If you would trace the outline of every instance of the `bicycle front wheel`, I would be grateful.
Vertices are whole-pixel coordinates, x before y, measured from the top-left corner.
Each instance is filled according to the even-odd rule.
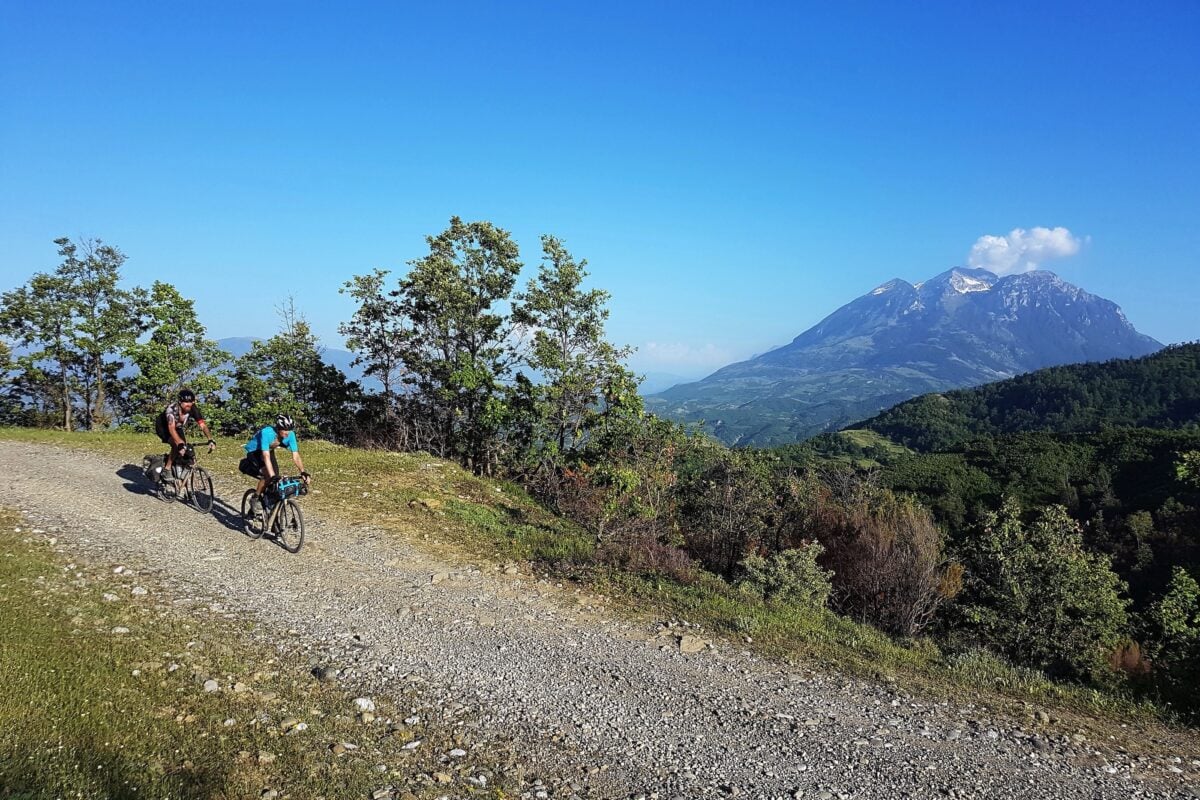
[[[189,477],[189,500],[195,509],[203,513],[211,513],[214,501],[214,492],[212,479],[202,467],[195,467]]]
[[[287,550],[292,553],[298,553],[303,544],[305,532],[304,527],[303,515],[299,504],[290,499],[283,501],[276,514],[275,533],[278,542]]]
[[[256,539],[260,538],[266,530],[266,518],[262,503],[255,489],[248,489],[244,494],[242,499],[241,510],[246,532],[251,538]]]

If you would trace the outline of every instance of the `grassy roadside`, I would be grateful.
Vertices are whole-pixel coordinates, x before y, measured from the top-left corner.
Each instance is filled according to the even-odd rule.
[[[572,524],[543,510],[515,486],[476,478],[454,465],[425,455],[355,450],[320,442],[302,443],[305,461],[315,476],[314,491],[305,502],[345,522],[360,523],[417,539],[451,557],[499,562],[525,560],[547,575],[575,578],[619,600],[627,609],[687,621],[695,628],[719,634],[772,657],[808,663],[860,677],[893,680],[908,693],[957,699],[1031,720],[1034,711],[1048,710],[1055,729],[1085,732],[1090,738],[1112,735],[1145,744],[1147,736],[1133,729],[1171,721],[1170,711],[1119,693],[1049,681],[1039,673],[1010,666],[982,651],[948,658],[928,641],[900,643],[871,628],[828,613],[768,604],[742,594],[714,576],[704,576],[687,585],[660,576],[630,573],[596,565],[592,538]],[[0,429],[0,438],[85,448],[139,462],[143,453],[154,451],[154,437],[124,433],[96,434]],[[232,500],[249,480],[235,475],[240,447],[227,439],[216,454],[203,459],[216,476],[218,494]],[[1161,735],[1198,741],[1194,731],[1160,729]]]
[[[501,798],[515,778],[503,772],[501,748],[472,743],[462,727],[429,719],[415,696],[389,702],[375,697],[374,722],[359,716],[354,697],[334,684],[314,679],[304,652],[272,649],[251,637],[246,626],[202,606],[172,603],[149,578],[110,566],[67,562],[12,511],[0,509],[0,666],[0,796],[16,798],[68,797],[157,798],[361,798],[377,796],[407,800],[447,795]],[[482,774],[488,779],[486,789],[471,785]]]

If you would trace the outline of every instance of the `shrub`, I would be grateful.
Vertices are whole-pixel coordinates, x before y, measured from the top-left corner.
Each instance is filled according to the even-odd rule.
[[[768,601],[817,608],[824,606],[832,589],[831,573],[821,568],[816,561],[825,550],[819,543],[814,542],[804,547],[788,549],[768,557],[753,555],[743,560],[740,564],[743,575],[738,584],[740,588],[753,592]]]
[[[1112,570],[1107,557],[1084,550],[1080,527],[1061,505],[1045,508],[1031,525],[1023,525],[1019,504],[1007,499],[999,513],[987,513],[980,528],[967,540],[963,553],[968,572],[960,608],[964,623],[982,643],[1003,653],[1016,663],[1074,677],[1100,678],[1112,673],[1107,659],[1126,638],[1128,623],[1125,600],[1120,596],[1126,587]]]

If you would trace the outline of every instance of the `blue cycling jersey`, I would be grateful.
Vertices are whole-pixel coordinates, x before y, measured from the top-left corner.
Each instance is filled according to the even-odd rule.
[[[277,445],[278,433],[273,426],[265,426],[252,437],[243,448],[248,454],[271,449]],[[289,431],[280,443],[292,452],[298,452],[298,441],[294,431]]]

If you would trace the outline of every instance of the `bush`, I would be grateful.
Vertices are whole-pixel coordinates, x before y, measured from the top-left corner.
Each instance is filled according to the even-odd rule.
[[[817,560],[825,550],[819,543],[814,542],[804,547],[788,549],[768,557],[753,555],[743,560],[740,565],[743,575],[738,584],[740,588],[755,593],[767,601],[809,607],[819,608],[824,606],[832,589],[831,578],[832,574],[818,566]]]
[[[986,514],[981,527],[970,536],[963,551],[968,572],[960,608],[964,624],[983,644],[995,648],[1017,663],[1072,677],[1097,679],[1112,675],[1108,658],[1125,641],[1128,624],[1126,601],[1120,596],[1126,588],[1113,571],[1106,557],[1085,551],[1080,527],[1061,505],[1049,507],[1030,525],[1023,524],[1019,504],[1007,499],[999,513]]]

